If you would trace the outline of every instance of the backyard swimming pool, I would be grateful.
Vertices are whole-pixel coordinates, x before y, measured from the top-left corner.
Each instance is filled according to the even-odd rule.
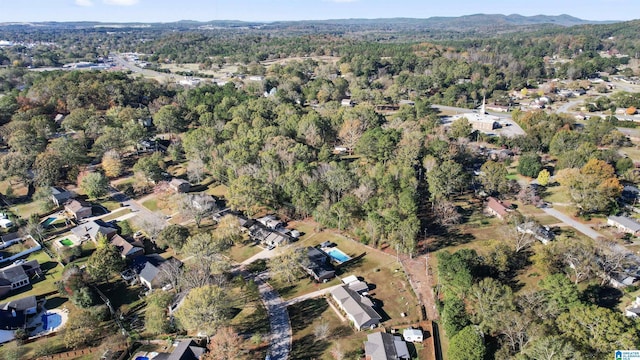
[[[51,224],[57,220],[58,219],[54,217],[50,217],[43,221],[42,225],[46,228],[50,226]]]
[[[351,257],[347,255],[343,252],[336,248],[332,248],[334,249],[327,250],[326,253],[333,259],[337,262],[339,263],[343,263],[351,259]]]
[[[46,313],[41,316],[42,324],[42,328],[46,330],[54,330],[61,326],[62,322],[62,318],[60,314],[56,313],[54,313],[50,312]]]

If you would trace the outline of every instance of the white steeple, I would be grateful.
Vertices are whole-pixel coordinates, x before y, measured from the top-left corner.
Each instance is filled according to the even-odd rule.
[[[487,95],[483,96],[483,99],[482,104],[480,109],[480,113],[484,115],[485,113],[486,115],[485,101],[486,103],[486,96]]]

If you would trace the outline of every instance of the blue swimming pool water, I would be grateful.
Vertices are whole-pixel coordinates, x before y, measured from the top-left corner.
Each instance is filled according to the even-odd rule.
[[[46,227],[50,226],[55,220],[56,222],[56,218],[52,217],[51,217],[47,218],[47,219],[43,221],[43,226]]]
[[[41,319],[43,324],[43,329],[47,330],[51,329],[55,329],[61,325],[62,319],[60,315],[56,313],[47,313],[43,315],[42,315]]]
[[[340,250],[335,248],[327,251],[328,255],[335,260],[340,263],[343,263],[351,259],[350,257]]]
[[[149,358],[144,356],[139,356],[134,359],[136,360],[149,360]]]

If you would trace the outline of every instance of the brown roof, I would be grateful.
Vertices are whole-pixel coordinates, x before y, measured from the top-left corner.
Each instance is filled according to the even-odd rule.
[[[91,208],[90,204],[86,202],[81,200],[73,199],[74,200],[69,200],[65,205],[65,209],[66,209],[71,212],[77,212],[84,208]]]
[[[115,246],[120,250],[121,254],[121,256],[126,257],[126,256],[136,252],[136,247],[118,234],[116,234],[111,238],[110,243]]]
[[[494,211],[500,216],[502,217],[506,216],[508,211],[507,208],[506,204],[499,200],[493,197],[489,197],[487,206]]]

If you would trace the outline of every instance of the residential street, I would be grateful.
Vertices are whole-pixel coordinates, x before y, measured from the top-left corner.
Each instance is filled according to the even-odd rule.
[[[287,308],[281,297],[265,280],[269,273],[264,272],[254,278],[261,296],[269,314],[271,333],[269,353],[271,360],[284,360],[288,359],[291,346],[292,336],[292,331]]]
[[[588,226],[570,218],[570,217],[555,209],[546,207],[542,209],[548,214],[556,218],[562,222],[572,227],[578,231],[591,238],[595,240],[600,240],[604,238],[604,236]]]

